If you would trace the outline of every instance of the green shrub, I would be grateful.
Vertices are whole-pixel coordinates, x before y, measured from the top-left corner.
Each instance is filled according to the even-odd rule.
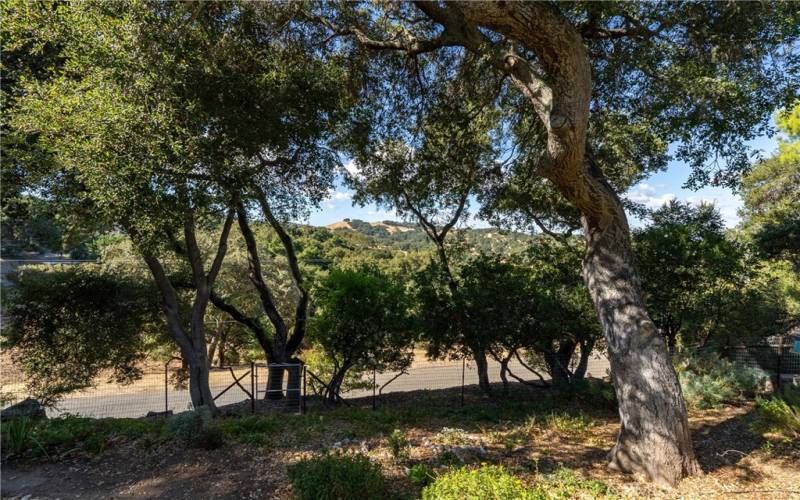
[[[338,454],[330,454],[303,460],[288,467],[288,476],[294,492],[295,497],[301,500],[347,500],[351,499],[366,500],[378,500],[386,498],[387,494],[384,479],[379,466],[370,462],[366,456],[359,454],[350,455]]]
[[[438,460],[439,464],[449,467],[459,467],[465,464],[463,462],[453,451],[449,450],[445,450],[439,455]]]
[[[552,474],[540,476],[533,487],[526,487],[522,481],[507,472],[502,466],[483,466],[479,468],[467,469],[457,469],[439,477],[422,491],[422,500],[480,500],[484,499],[501,500],[538,500],[613,497],[614,493],[609,487],[600,481],[583,479],[570,469],[561,468]]]
[[[731,362],[713,353],[700,355],[678,355],[676,365],[684,397],[689,406],[702,409],[719,407],[724,404],[755,396],[763,389],[770,376],[763,370],[736,362]]]
[[[502,466],[484,466],[479,468],[467,468],[455,469],[439,477],[431,484],[422,490],[422,500],[485,500],[530,499],[534,498],[530,490],[517,478],[509,474]]]
[[[34,423],[27,417],[17,417],[9,420],[2,424],[2,446],[4,455],[19,455],[34,445],[35,441],[33,434]]]
[[[92,454],[99,454],[106,450],[108,445],[120,437],[127,441],[148,442],[152,444],[161,431],[162,422],[136,419],[94,419],[71,416],[65,416],[60,418],[50,419],[32,419],[22,418],[9,420],[1,425],[2,431],[3,453],[16,455],[26,455],[37,457],[77,452],[84,452]]]
[[[612,383],[599,379],[584,379],[572,382],[570,386],[576,398],[593,407],[599,407],[612,409],[616,409],[618,406],[615,389]]]
[[[561,467],[553,473],[540,477],[537,481],[531,492],[531,498],[540,499],[563,499],[613,497],[614,495],[612,491],[606,484],[596,480],[591,480],[585,479],[576,474],[573,470],[567,468]]]
[[[586,433],[595,423],[584,414],[580,413],[574,415],[564,412],[560,413],[550,413],[541,418],[535,418],[536,423],[543,427],[557,431],[564,434],[575,435],[581,435]]]
[[[226,438],[245,444],[263,445],[269,442],[269,437],[281,430],[281,423],[278,418],[272,415],[249,415],[239,417],[225,418],[217,419],[214,423],[214,428],[218,429]]]
[[[413,484],[419,486],[427,486],[435,477],[433,469],[429,466],[425,464],[417,464],[410,468],[408,475],[409,481]]]
[[[399,459],[405,456],[406,450],[408,447],[408,441],[403,432],[399,429],[394,429],[389,435],[388,442],[391,453],[395,460]]]
[[[753,425],[754,430],[761,432],[769,432],[779,434],[789,439],[800,438],[800,387],[789,387],[780,394],[768,399],[756,398],[756,419]]]
[[[180,413],[174,416],[167,421],[167,431],[168,435],[177,441],[187,446],[210,449],[217,448],[223,444],[223,433],[218,424],[212,424],[211,414],[209,409],[205,407],[200,407],[196,409]]]

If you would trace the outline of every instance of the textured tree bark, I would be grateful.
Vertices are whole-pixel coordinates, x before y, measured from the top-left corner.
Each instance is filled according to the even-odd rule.
[[[361,43],[382,50],[400,50],[415,54],[457,44],[481,56],[496,69],[507,75],[525,98],[547,131],[547,144],[539,170],[582,214],[587,249],[583,267],[584,277],[603,326],[620,406],[621,427],[617,444],[611,452],[611,465],[623,471],[640,472],[657,482],[674,484],[684,476],[700,472],[691,444],[687,415],[679,384],[664,342],[645,310],[638,276],[634,267],[628,224],[619,198],[587,155],[587,135],[592,86],[592,71],[586,47],[578,29],[554,2],[454,1],[445,3],[418,1],[414,4],[442,29],[435,39],[385,40],[374,42],[361,33],[356,36]],[[502,35],[508,43],[501,43],[486,34],[485,28]],[[535,54],[535,58],[527,58],[525,50]]]
[[[508,366],[509,358],[505,358],[500,361],[500,376],[503,386],[503,390],[504,394],[508,394],[509,390],[508,371]]]
[[[227,329],[223,328],[220,333],[220,337],[218,347],[218,367],[223,368],[225,365],[226,346],[227,334]]]
[[[353,366],[353,363],[347,361],[337,370],[336,370],[330,381],[326,395],[326,399],[331,403],[337,403],[339,400],[340,391],[348,370]]]
[[[584,262],[584,276],[604,330],[618,400],[621,424],[617,442],[609,455],[611,467],[622,471],[642,473],[652,480],[664,484],[674,484],[683,477],[701,472],[693,451],[685,404],[664,338],[660,335],[645,309],[638,276],[635,270],[627,223],[620,205],[617,215],[610,224],[600,227],[584,216],[587,250]]]
[[[194,408],[198,408],[204,406],[216,413],[216,407],[209,384],[209,370],[207,354],[203,345],[203,351],[195,350],[191,355],[189,363],[189,387],[191,400]]]
[[[580,356],[579,361],[572,375],[572,380],[583,380],[586,374],[589,359],[594,345],[594,340],[589,342],[582,342],[580,345]]]
[[[473,358],[476,364],[479,384],[481,391],[488,395],[491,393],[491,386],[488,374],[488,364],[485,350],[478,348],[472,348]]]
[[[301,396],[302,368],[300,360],[295,358],[291,360],[292,363],[296,363],[286,369],[288,375],[286,396],[287,404],[292,404],[290,405],[298,404]]]
[[[265,399],[272,400],[279,400],[283,398],[283,382],[285,370],[283,366],[279,367],[269,365],[268,372],[267,391],[265,395]]]
[[[583,274],[603,327],[619,402],[621,426],[617,444],[610,453],[610,466],[626,472],[639,472],[659,483],[674,484],[684,476],[700,472],[691,443],[686,410],[679,384],[665,345],[645,309],[631,246],[629,229],[621,201],[595,164],[586,146],[592,82],[589,60],[581,35],[555,4],[543,2],[458,2],[458,7],[468,22],[495,30],[521,43],[538,56],[537,64],[547,76],[543,78],[516,55],[489,54],[498,68],[502,68],[528,100],[547,130],[547,155],[541,170],[565,198],[581,211],[587,248],[583,266]],[[443,16],[438,4],[431,9],[419,4],[422,10],[443,23],[453,23],[458,18]],[[475,40],[469,40],[475,51],[486,52]],[[480,37],[482,33],[473,31],[468,38]]]

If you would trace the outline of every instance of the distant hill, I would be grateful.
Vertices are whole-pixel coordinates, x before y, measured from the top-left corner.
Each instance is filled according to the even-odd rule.
[[[359,219],[346,219],[324,226],[335,233],[346,232],[354,232],[374,239],[383,245],[405,250],[411,250],[427,247],[430,243],[425,233],[418,225],[404,222],[392,221],[367,222]],[[500,253],[508,253],[523,249],[535,238],[531,235],[492,228],[466,228],[456,230],[453,235],[457,238],[462,238],[475,252]]]

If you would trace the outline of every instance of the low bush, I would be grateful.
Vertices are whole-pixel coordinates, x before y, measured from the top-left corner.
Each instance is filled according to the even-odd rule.
[[[615,410],[618,406],[615,389],[612,383],[601,379],[590,378],[575,381],[571,383],[565,388],[560,390],[568,390],[574,398],[582,402],[591,407],[598,408],[605,408]]]
[[[408,441],[403,433],[400,429],[396,429],[389,434],[388,441],[389,447],[392,455],[395,460],[401,459],[405,456],[408,445]]]
[[[365,500],[380,500],[387,497],[385,482],[380,467],[369,460],[366,456],[359,454],[348,455],[338,453],[302,460],[288,467],[288,475],[295,497],[301,500],[348,500],[352,499]]]
[[[26,456],[34,458],[77,453],[98,454],[106,450],[110,443],[122,440],[129,441],[147,441],[153,444],[161,431],[162,422],[134,419],[94,419],[71,416],[65,416],[60,418],[50,419],[31,419],[24,417],[10,419],[1,425],[4,456],[12,455],[16,457]]]
[[[613,491],[605,484],[599,481],[583,479],[570,469],[562,468],[551,474],[537,477],[536,483],[531,487],[526,486],[520,479],[510,474],[501,466],[483,466],[479,468],[469,469],[465,468],[453,470],[439,477],[422,491],[422,500],[480,500],[484,499],[497,500],[540,500],[586,498],[611,498],[615,496]]]
[[[210,449],[217,448],[223,444],[224,440],[223,432],[220,427],[212,422],[210,410],[204,406],[196,409],[181,413],[174,416],[167,421],[167,432],[170,437],[186,446]]]
[[[9,420],[2,425],[2,447],[4,456],[15,455],[20,455],[33,446],[38,443],[33,436],[34,423],[29,417],[17,417]]]
[[[498,466],[483,466],[479,468],[465,468],[455,469],[439,477],[431,484],[422,490],[422,500],[486,500],[529,499],[533,498],[529,489],[517,478],[507,472],[505,468]]]
[[[416,486],[426,486],[435,478],[435,474],[432,468],[425,464],[417,464],[410,468],[408,475],[409,481]]]
[[[753,428],[758,432],[768,432],[781,435],[788,439],[795,439],[800,438],[800,387],[793,386],[786,389],[780,394],[768,399],[756,398],[756,419],[753,424]]]
[[[583,435],[595,425],[594,422],[583,413],[573,414],[563,412],[561,413],[551,413],[534,419],[535,425],[549,429],[554,430],[563,434],[574,435]]]
[[[562,467],[551,474],[539,476],[536,483],[532,489],[532,498],[539,499],[563,499],[588,498],[612,498],[616,495],[606,484],[600,481],[581,478],[574,470]]]
[[[469,444],[471,441],[468,434],[465,430],[458,428],[443,427],[440,432],[436,434],[435,440],[439,443],[447,445],[462,445]]]
[[[282,427],[281,423],[277,417],[272,415],[249,415],[238,417],[217,419],[213,424],[213,427],[219,430],[225,438],[244,444],[263,445],[268,443],[270,437],[280,431]]]
[[[753,397],[762,391],[770,379],[769,374],[763,370],[736,362],[731,362],[712,353],[700,355],[678,355],[676,365],[684,397],[689,406],[701,409],[714,408],[746,398]]]

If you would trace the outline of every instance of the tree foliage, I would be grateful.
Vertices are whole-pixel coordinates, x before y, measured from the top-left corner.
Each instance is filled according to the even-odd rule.
[[[767,256],[786,259],[792,262],[796,269],[800,269],[800,102],[777,114],[776,121],[784,136],[779,142],[779,149],[776,155],[755,165],[752,171],[743,178],[743,196],[744,200],[743,223],[744,229]]]
[[[102,371],[112,370],[111,380],[121,383],[133,381],[140,375],[139,363],[148,353],[147,336],[163,335],[163,321],[160,317],[156,291],[148,281],[142,281],[123,274],[104,271],[93,265],[81,266],[23,267],[13,279],[13,285],[5,296],[4,315],[8,321],[3,330],[3,347],[11,352],[26,374],[28,387],[33,396],[47,404],[54,404],[65,394],[91,386]]]
[[[348,370],[402,370],[410,365],[413,355],[412,349],[415,331],[404,287],[375,269],[362,268],[358,270],[331,270],[327,277],[322,279],[315,291],[315,302],[318,312],[311,320],[310,340],[322,349],[332,363],[327,395],[328,399],[335,400]]]
[[[722,345],[740,342],[755,341],[780,332],[785,326],[785,307],[774,286],[776,279],[768,274],[746,245],[730,238],[727,234],[720,214],[712,205],[693,206],[673,201],[652,213],[652,224],[634,233],[634,240],[647,304],[654,322],[673,348],[679,343],[686,346],[712,344]]]

